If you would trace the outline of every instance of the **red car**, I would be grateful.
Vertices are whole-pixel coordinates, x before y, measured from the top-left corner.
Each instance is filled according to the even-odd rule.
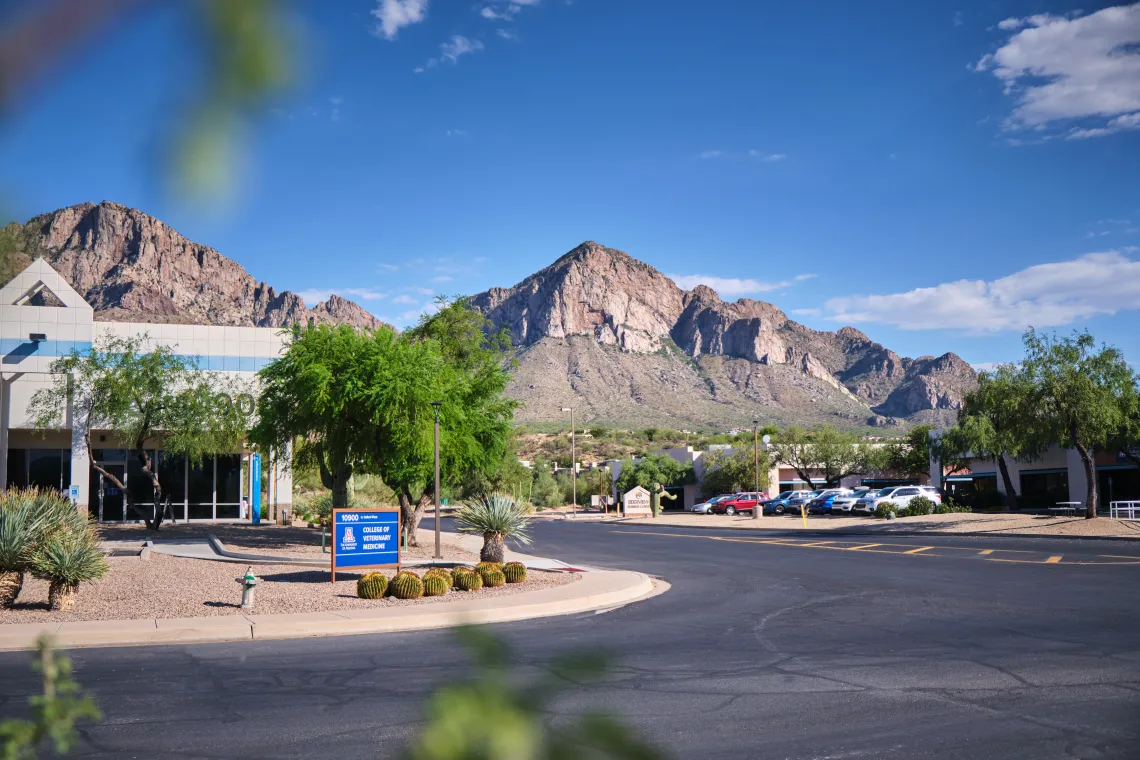
[[[757,503],[766,500],[768,496],[763,492],[742,492],[735,495],[731,498],[713,505],[710,509],[711,513],[731,515],[739,513],[753,513]]]

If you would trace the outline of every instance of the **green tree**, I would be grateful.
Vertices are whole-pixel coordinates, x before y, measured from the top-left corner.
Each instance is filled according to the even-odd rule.
[[[284,355],[269,364],[259,372],[261,394],[258,403],[258,418],[249,436],[263,447],[286,451],[295,439],[303,442],[293,453],[294,466],[300,469],[316,467],[323,486],[332,492],[333,507],[348,507],[352,494],[352,479],[355,472],[369,470],[375,456],[374,443],[377,427],[365,405],[371,380],[364,370],[377,362],[368,360],[379,355],[387,356],[396,337],[391,330],[382,330],[377,334],[359,332],[348,326],[314,325],[296,329]]]
[[[1068,338],[1042,335],[1031,329],[1024,336],[1026,355],[1022,364],[1024,374],[1033,391],[1032,400],[1040,424],[1041,442],[1076,449],[1083,463],[1087,482],[1086,519],[1097,518],[1098,485],[1094,458],[1097,450],[1106,448],[1125,424],[1124,413],[1129,396],[1135,385],[1134,375],[1119,349],[1102,345],[1098,348],[1092,336],[1085,331]]]
[[[536,506],[547,508],[559,507],[563,504],[562,490],[552,475],[550,463],[540,459],[535,461],[533,469],[533,487],[531,499]]]
[[[1109,450],[1115,451],[1138,467],[1140,467],[1140,375],[1133,379],[1130,389],[1120,397],[1120,415],[1121,423],[1110,443]]]
[[[163,491],[150,450],[159,448],[172,455],[185,455],[191,463],[200,462],[204,456],[238,450],[243,444],[254,403],[247,384],[196,369],[196,360],[176,355],[168,346],[145,350],[150,337],[144,335],[126,338],[112,336],[101,338],[87,354],[74,350],[50,364],[52,386],[36,391],[29,406],[36,427],[49,428],[60,426],[68,411],[84,431],[86,447],[90,452],[92,429],[107,430],[120,444],[132,451],[152,489],[153,500],[144,511],[136,502],[134,493],[127,489],[119,477],[96,462],[93,467],[124,493],[130,513],[141,515],[149,529],[158,531],[163,521]]]
[[[872,467],[871,470],[888,470],[911,477],[916,477],[930,473],[931,458],[938,458],[941,463],[945,474],[949,475],[968,470],[969,460],[963,456],[952,446],[941,445],[949,431],[944,431],[941,437],[931,437],[934,425],[919,425],[909,430],[903,440],[891,443],[884,447],[876,447],[886,453],[881,467]]]
[[[1013,485],[1007,462],[1009,458],[1032,458],[1040,455],[1042,444],[1036,428],[1036,414],[1033,384],[1019,367],[1006,364],[991,371],[979,373],[979,386],[965,396],[959,415],[959,425],[944,436],[944,448],[970,454],[975,457],[995,460],[1005,488],[1007,508],[1014,509],[1018,507],[1019,497]]]
[[[623,460],[616,486],[619,493],[624,493],[636,486],[641,486],[653,493],[666,486],[677,487],[695,482],[695,474],[691,463],[683,464],[666,455],[650,454],[640,459],[635,465],[631,459]]]
[[[715,450],[707,452],[703,455],[705,470],[702,482],[702,492],[707,496],[753,490],[756,482],[756,467],[754,453],[750,448],[737,450],[731,454]],[[771,464],[770,456],[767,450],[759,449],[759,475],[760,489],[765,490],[769,487],[768,476]]]
[[[855,436],[828,426],[809,431],[797,426],[792,426],[776,436],[771,446],[772,456],[778,462],[794,469],[803,481],[810,484],[812,472],[817,472],[822,475],[828,488],[837,486],[843,478],[877,469],[880,461],[874,451]]]

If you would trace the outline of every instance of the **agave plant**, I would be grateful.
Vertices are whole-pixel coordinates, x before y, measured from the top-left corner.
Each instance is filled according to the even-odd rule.
[[[67,532],[52,536],[36,549],[31,562],[31,570],[35,575],[49,581],[49,605],[52,610],[67,611],[74,607],[76,594],[80,584],[100,579],[110,570],[109,566],[98,546],[94,533],[88,529],[81,532]]]
[[[11,606],[17,598],[22,588],[25,573],[28,569],[37,548],[53,536],[88,531],[87,523],[69,500],[49,491],[31,488],[27,489],[12,489],[0,496],[0,606]]]
[[[527,530],[530,519],[511,497],[503,494],[493,494],[472,501],[461,507],[456,516],[458,527],[461,532],[481,534],[484,540],[480,555],[481,561],[503,563],[505,548],[505,540],[512,539],[528,546],[532,542]]]

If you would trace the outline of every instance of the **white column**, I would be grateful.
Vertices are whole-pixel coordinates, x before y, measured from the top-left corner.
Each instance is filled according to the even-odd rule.
[[[1088,490],[1088,484],[1084,466],[1079,453],[1076,449],[1066,449],[1066,465],[1068,473],[1068,501],[1079,502],[1087,508]]]
[[[936,446],[933,445],[929,447],[930,454],[929,469],[930,485],[936,489],[941,489],[942,485],[943,469],[942,458],[935,453]],[[932,444],[941,439],[943,430],[932,430],[927,434]]]
[[[87,419],[80,414],[73,414],[71,422],[71,481],[70,485],[74,485],[78,487],[75,503],[80,513],[87,514],[89,502],[90,461],[90,453],[87,448],[86,437]]]
[[[278,507],[291,507],[292,499],[291,445],[287,445],[283,451],[274,453],[277,458],[273,459],[276,465],[273,469],[276,475],[274,479],[271,473],[271,480],[277,481],[272,486]]]
[[[7,477],[8,435],[10,420],[10,382],[4,379],[0,373],[0,494],[6,490]]]

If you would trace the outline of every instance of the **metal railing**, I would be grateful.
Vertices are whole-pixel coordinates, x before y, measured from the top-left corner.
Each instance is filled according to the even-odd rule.
[[[1135,520],[1140,521],[1140,501],[1114,501],[1110,503],[1110,517],[1123,520]]]

